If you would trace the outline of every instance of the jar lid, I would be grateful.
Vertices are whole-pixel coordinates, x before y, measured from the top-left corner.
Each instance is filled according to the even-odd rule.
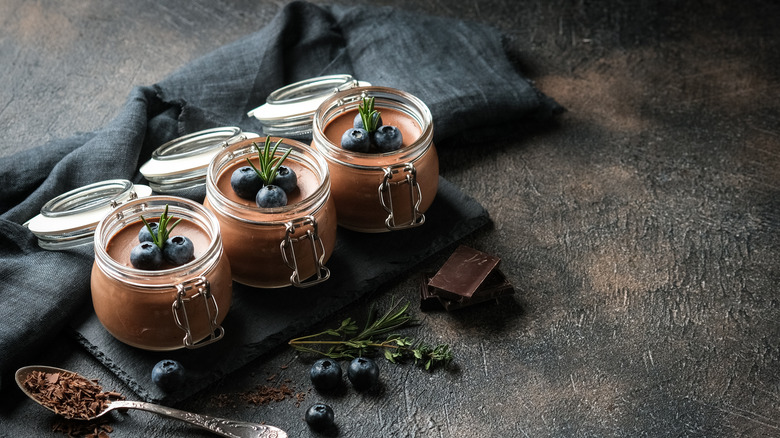
[[[57,250],[66,249],[92,242],[97,224],[110,212],[119,205],[129,200],[144,197],[151,195],[152,189],[144,185],[136,185],[127,180],[118,179],[98,182],[75,189],[55,197],[42,206],[40,214],[23,224],[35,234],[41,247],[50,250]]]
[[[297,138],[311,136],[313,115],[321,103],[330,96],[338,92],[361,86],[370,86],[370,83],[359,81],[347,74],[339,74],[312,78],[287,85],[272,92],[266,99],[266,103],[248,112],[248,116],[257,118],[263,126],[265,134],[270,135],[291,138]]]
[[[206,172],[209,164],[214,155],[225,146],[251,138],[257,138],[258,134],[246,132],[237,127],[220,127],[200,131],[177,138],[166,143],[156,149],[153,153],[151,159],[142,165],[139,170],[149,182],[151,188],[160,193],[167,193],[204,184],[206,180]]]

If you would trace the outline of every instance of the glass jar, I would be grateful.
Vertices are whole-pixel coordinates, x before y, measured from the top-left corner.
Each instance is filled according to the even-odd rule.
[[[288,204],[282,207],[260,208],[251,200],[242,199],[235,194],[229,184],[233,170],[247,165],[247,159],[252,159],[256,167],[258,154],[255,144],[262,148],[262,142],[248,140],[226,147],[215,156],[208,169],[204,205],[212,210],[220,223],[225,250],[230,260],[234,281],[254,287],[271,288],[290,286],[307,287],[327,280],[331,273],[325,265],[335,247],[337,226],[336,211],[330,192],[330,178],[327,164],[321,155],[302,142],[270,136],[272,145],[281,140],[275,156],[280,156],[289,149],[290,154],[283,164],[293,169],[298,177],[298,188],[288,195]]]
[[[230,309],[232,298],[232,280],[229,263],[224,253],[219,223],[212,213],[199,204],[187,199],[169,196],[151,196],[146,198],[132,200],[121,205],[108,214],[97,226],[94,237],[95,257],[91,277],[91,294],[95,312],[102,325],[117,339],[131,346],[149,350],[170,350],[182,348],[195,348],[210,344],[222,338],[224,333],[221,323]],[[134,268],[129,262],[129,251],[138,244],[138,232],[143,225],[141,217],[156,222],[167,206],[169,216],[182,219],[171,235],[185,235],[193,241],[195,248],[195,258],[184,265],[157,270],[143,270]]]
[[[331,175],[332,192],[338,214],[339,225],[352,230],[362,232],[383,232],[421,226],[425,221],[425,213],[433,201],[438,188],[439,165],[437,152],[433,143],[433,125],[431,113],[425,104],[414,96],[403,91],[385,87],[358,87],[338,93],[324,101],[317,110],[314,117],[312,146],[322,153],[328,163]],[[364,97],[373,97],[375,107],[380,113],[384,124],[397,126],[403,134],[403,145],[399,150],[383,153],[368,153],[348,151],[340,147],[341,135],[351,127],[359,106]]]

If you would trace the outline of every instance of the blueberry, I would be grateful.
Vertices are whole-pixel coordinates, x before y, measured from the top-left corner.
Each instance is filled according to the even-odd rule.
[[[281,207],[287,205],[287,197],[285,191],[274,185],[267,185],[257,192],[256,201],[257,206],[263,208]]]
[[[380,152],[387,152],[394,151],[400,148],[403,141],[401,132],[397,127],[390,125],[384,125],[379,127],[373,135],[374,144]]]
[[[163,257],[162,250],[152,242],[148,241],[139,244],[131,250],[130,259],[131,264],[137,269],[150,270],[155,270],[160,268],[163,262]]]
[[[188,238],[177,234],[176,236],[170,237],[166,240],[163,249],[163,257],[170,263],[177,266],[182,265],[192,260],[194,256],[194,249],[193,242]]]
[[[239,197],[246,199],[254,199],[257,193],[263,187],[263,180],[251,166],[243,166],[232,173],[230,182],[233,190]]]
[[[361,391],[368,390],[377,383],[379,375],[379,369],[376,363],[373,359],[365,357],[357,357],[350,362],[347,372],[348,378],[356,390]]]
[[[282,165],[277,168],[277,173],[273,180],[273,184],[283,189],[286,193],[290,193],[297,188],[297,176],[295,172],[290,168],[286,166]]]
[[[145,225],[142,226],[139,232],[138,237],[139,242],[153,242],[152,233],[157,236],[158,230],[158,222],[147,222],[153,231],[150,234],[149,228]]]
[[[358,112],[355,117],[353,121],[353,128],[355,128],[366,129],[363,122],[360,112]],[[372,114],[372,117],[376,120],[378,117],[378,120],[375,126],[381,126],[383,125],[381,116],[379,112]]]
[[[348,130],[342,135],[341,142],[341,147],[346,150],[358,152],[368,152],[370,148],[370,137],[366,130],[359,128],[353,128]]]
[[[310,369],[310,376],[312,383],[317,390],[326,392],[335,389],[342,381],[342,370],[338,362],[331,359],[325,358],[316,361]]]
[[[174,391],[184,383],[185,377],[185,369],[178,361],[170,359],[160,360],[153,368],[151,375],[153,382],[161,389],[166,392],[170,392]]]
[[[333,410],[329,405],[322,403],[316,403],[307,409],[305,416],[305,420],[311,429],[317,431],[321,431],[329,428],[334,425],[334,414]]]

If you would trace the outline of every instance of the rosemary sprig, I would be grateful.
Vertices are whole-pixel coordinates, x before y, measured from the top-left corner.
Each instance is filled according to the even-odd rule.
[[[165,243],[173,229],[182,221],[181,217],[177,220],[168,228],[168,222],[174,218],[168,215],[168,205],[166,204],[165,208],[159,219],[158,223],[157,232],[155,233],[151,226],[143,216],[139,216],[152,237],[153,243],[161,249],[163,249]]]
[[[339,327],[290,340],[289,345],[299,351],[323,355],[333,359],[348,359],[363,355],[371,355],[382,349],[386,359],[393,363],[409,359],[428,370],[437,366],[445,366],[454,358],[449,345],[443,344],[432,346],[417,340],[395,334],[396,330],[411,324],[413,320],[408,311],[409,303],[402,304],[393,302],[389,310],[377,318],[376,308],[372,305],[364,328],[359,330],[357,323],[350,318],[343,319]]]
[[[264,182],[266,185],[271,184],[276,176],[279,167],[289,155],[292,149],[288,149],[281,157],[275,157],[277,148],[283,139],[278,140],[275,145],[271,147],[271,137],[267,135],[263,149],[254,142],[252,144],[258,152],[259,164],[259,168],[254,165],[248,157],[247,161]]]
[[[379,122],[380,112],[374,109],[374,97],[364,97],[358,108],[365,130],[370,134],[377,130]]]

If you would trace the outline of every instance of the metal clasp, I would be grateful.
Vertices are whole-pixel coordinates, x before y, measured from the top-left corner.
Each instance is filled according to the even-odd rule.
[[[175,300],[172,305],[173,316],[178,327],[185,331],[185,335],[183,339],[183,343],[185,347],[190,349],[199,348],[217,341],[224,336],[224,329],[216,323],[219,310],[215,297],[210,293],[210,285],[207,279],[203,275],[193,279],[187,280],[176,285],[177,295]],[[206,315],[208,319],[210,331],[209,337],[199,342],[194,342],[192,334],[191,327],[185,304],[202,297],[206,311]],[[193,289],[198,291],[189,298],[185,294]]]
[[[409,163],[390,166],[384,169],[384,178],[378,189],[381,204],[388,213],[385,223],[388,229],[393,230],[398,230],[420,226],[425,222],[425,216],[419,210],[422,198],[421,190],[419,185],[416,180],[416,170],[413,164]],[[397,190],[403,185],[408,185],[410,210],[412,214],[408,222],[397,224],[392,195],[394,189]],[[403,179],[396,181],[392,181],[393,175],[403,172],[407,173]]]
[[[328,268],[324,266],[323,262],[324,258],[324,245],[318,235],[316,219],[311,214],[285,223],[286,229],[285,239],[280,243],[280,248],[284,262],[293,270],[290,280],[291,284],[297,287],[308,287],[323,282],[329,278],[330,272]],[[302,241],[307,239],[310,241],[311,249],[316,269],[316,277],[311,280],[306,282],[302,282],[300,276],[298,258],[295,253],[294,243]],[[297,237],[293,237],[295,230],[304,226],[308,226],[304,233]]]

